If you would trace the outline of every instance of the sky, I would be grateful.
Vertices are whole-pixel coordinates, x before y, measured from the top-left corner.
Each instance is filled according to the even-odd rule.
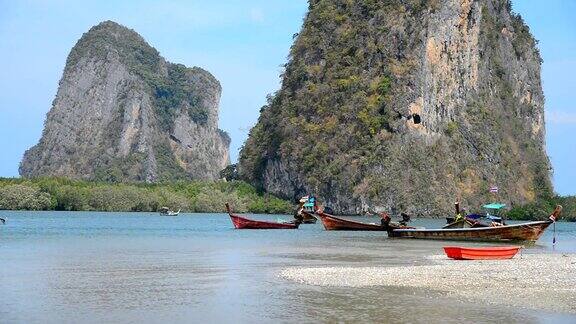
[[[299,31],[307,8],[307,0],[230,0],[208,1],[195,0],[165,1],[129,0],[125,1],[95,0],[28,0],[16,1],[0,0],[0,177],[18,177],[18,165],[25,150],[36,144],[41,136],[45,117],[55,96],[67,55],[78,39],[92,26],[104,20],[113,20],[137,31],[169,61],[207,69],[221,82],[223,89],[220,110],[220,127],[232,136],[231,157],[234,163],[251,127],[256,123],[260,108],[266,103],[266,95],[275,92],[280,86],[281,66],[286,62],[293,35]],[[556,193],[576,195],[576,139],[572,137],[576,134],[576,0],[517,0],[512,2],[514,11],[521,14],[538,40],[543,60],[543,82],[546,99],[547,152],[554,168],[553,177]]]

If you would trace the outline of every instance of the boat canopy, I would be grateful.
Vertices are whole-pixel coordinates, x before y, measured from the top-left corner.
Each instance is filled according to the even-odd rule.
[[[306,207],[313,208],[315,205],[315,197],[310,196],[306,196],[302,198],[301,201],[305,199],[307,199],[304,201],[306,201],[303,206]]]
[[[505,204],[495,203],[490,203],[492,204],[487,204],[482,206],[483,208],[490,209],[494,209],[498,210],[507,206]]]
[[[465,217],[467,218],[475,220],[483,218],[487,218],[493,221],[501,221],[502,219],[501,217],[488,214],[486,215],[474,214],[470,214]]]

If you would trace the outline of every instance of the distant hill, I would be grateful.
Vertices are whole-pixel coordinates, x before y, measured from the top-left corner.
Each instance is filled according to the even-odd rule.
[[[550,164],[544,150],[544,98],[541,82],[541,59],[534,38],[520,16],[512,13],[510,1],[494,0],[398,0],[372,1],[310,0],[303,28],[295,38],[285,70],[281,89],[268,101],[240,154],[239,173],[243,179],[271,193],[290,199],[312,192],[340,213],[358,213],[370,210],[404,211],[423,216],[441,216],[452,212],[454,200],[461,199],[464,205],[477,206],[490,200],[499,200],[512,205],[526,204],[551,196]],[[500,187],[497,198],[488,192],[491,185]]]
[[[54,176],[112,181],[141,181],[152,182],[181,179],[192,179],[217,180],[219,172],[229,164],[229,147],[230,139],[226,133],[218,129],[218,109],[221,91],[220,83],[208,72],[198,67],[188,68],[182,65],[169,63],[136,32],[114,22],[106,21],[92,28],[84,34],[71,51],[51,110],[48,114],[40,142],[26,152],[20,166],[20,174],[25,177]]]

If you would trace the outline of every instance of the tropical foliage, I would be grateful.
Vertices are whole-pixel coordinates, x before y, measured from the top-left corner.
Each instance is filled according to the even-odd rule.
[[[189,212],[224,212],[224,202],[230,202],[238,212],[264,213],[291,213],[293,207],[291,203],[277,198],[271,195],[259,193],[253,187],[242,181],[196,182],[179,182],[160,184],[91,182],[58,178],[16,179],[0,179],[0,209],[23,210],[55,210],[78,211],[156,211],[163,206]]]
[[[541,200],[535,203],[515,207],[510,210],[506,215],[508,219],[522,220],[545,219],[557,205],[563,205],[563,210],[561,216],[561,220],[576,221],[576,196],[565,196],[567,197],[556,196],[556,197]]]
[[[29,186],[21,184],[10,184],[0,188],[0,209],[34,210],[42,210],[51,209],[55,207],[54,201],[51,198],[50,194],[43,192],[36,186]]]

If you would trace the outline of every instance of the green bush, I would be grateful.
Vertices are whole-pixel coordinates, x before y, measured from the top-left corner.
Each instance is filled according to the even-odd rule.
[[[544,220],[549,216],[557,205],[562,205],[563,209],[559,219],[569,221],[576,221],[576,196],[569,196],[565,197],[557,196],[549,199],[543,199],[537,202],[520,206],[516,206],[506,213],[506,218],[514,220]]]
[[[23,210],[110,211],[135,211],[154,212],[165,206],[175,210],[180,209],[186,212],[225,212],[224,202],[229,202],[238,212],[269,213],[291,213],[294,206],[290,203],[270,195],[259,193],[253,186],[241,181],[220,181],[216,182],[194,181],[181,181],[161,184],[93,182],[58,178],[40,178],[36,179],[0,179],[0,209]]]
[[[458,129],[458,125],[456,122],[452,121],[446,124],[445,131],[446,135],[451,136],[455,135],[454,134]]]
[[[0,209],[23,210],[44,210],[54,208],[53,202],[49,194],[41,192],[39,188],[20,184],[11,184],[0,188]]]

